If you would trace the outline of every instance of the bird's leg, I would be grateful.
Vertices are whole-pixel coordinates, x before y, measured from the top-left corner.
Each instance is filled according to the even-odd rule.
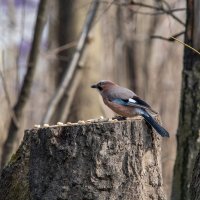
[[[126,120],[128,118],[126,117],[117,115],[111,118],[114,119],[112,120],[117,119],[119,121]]]

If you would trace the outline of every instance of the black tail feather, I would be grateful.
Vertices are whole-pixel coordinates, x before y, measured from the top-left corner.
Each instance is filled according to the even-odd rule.
[[[151,115],[146,112],[145,112],[143,113],[142,114],[142,115],[149,124],[163,137],[169,137],[169,133],[161,126],[155,121]]]

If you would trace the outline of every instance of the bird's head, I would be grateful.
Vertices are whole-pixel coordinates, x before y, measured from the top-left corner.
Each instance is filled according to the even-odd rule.
[[[111,81],[107,80],[102,80],[97,83],[92,85],[91,84],[91,88],[93,88],[97,89],[100,93],[104,91],[109,89],[111,87],[115,85],[116,84]]]

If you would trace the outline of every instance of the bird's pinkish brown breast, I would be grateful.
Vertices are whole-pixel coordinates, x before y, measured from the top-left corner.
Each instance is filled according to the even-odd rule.
[[[103,98],[104,103],[112,110],[117,114],[125,117],[132,117],[137,115],[137,113],[134,113],[134,109],[130,109],[129,105],[128,107],[127,105],[126,107],[115,103],[108,100],[109,99]]]

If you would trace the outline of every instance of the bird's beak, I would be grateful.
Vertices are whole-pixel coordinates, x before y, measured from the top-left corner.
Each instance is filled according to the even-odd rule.
[[[92,86],[91,84],[91,88],[97,88],[98,87],[97,84],[93,84]]]

